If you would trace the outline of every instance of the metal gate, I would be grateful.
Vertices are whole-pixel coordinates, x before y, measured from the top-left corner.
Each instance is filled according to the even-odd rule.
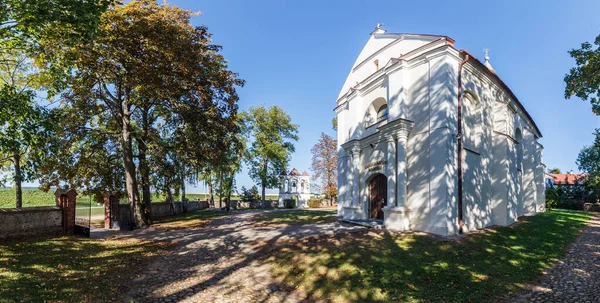
[[[77,236],[78,235],[86,237],[90,237],[91,224],[92,218],[92,206],[91,208],[93,202],[91,197],[90,197],[87,205],[80,203],[80,205],[76,205],[76,210],[74,232]]]

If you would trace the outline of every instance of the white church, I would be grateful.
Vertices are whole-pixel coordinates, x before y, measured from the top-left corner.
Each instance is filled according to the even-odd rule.
[[[443,235],[453,235],[495,225],[505,226],[514,223],[521,216],[529,216],[545,211],[544,168],[542,161],[542,145],[538,142],[542,134],[521,102],[496,73],[489,62],[487,51],[484,64],[468,52],[454,47],[454,40],[446,36],[415,34],[389,33],[378,24],[356,60],[340,92],[335,109],[338,119],[338,176],[339,196],[338,213],[346,220],[372,220],[383,223],[386,228],[401,231],[411,230]]]
[[[296,208],[307,208],[310,197],[310,176],[305,170],[301,175],[295,167],[288,174],[284,169],[279,176],[279,198],[278,200],[280,209],[284,207],[284,201],[290,199],[296,199],[297,203]]]

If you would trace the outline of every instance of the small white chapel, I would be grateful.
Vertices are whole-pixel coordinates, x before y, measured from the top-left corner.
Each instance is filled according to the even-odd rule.
[[[471,231],[493,225],[505,226],[514,223],[521,216],[529,216],[545,211],[544,166],[542,158],[541,132],[521,102],[493,69],[486,50],[484,63],[466,51],[455,48],[453,39],[442,35],[390,33],[378,25],[357,58],[340,91],[335,108],[338,124],[338,214],[347,220],[370,220],[379,222],[389,229],[403,231],[421,231],[446,236]]]
[[[305,170],[301,175],[295,167],[289,173],[282,171],[279,176],[279,191],[278,200],[280,209],[284,207],[284,201],[290,199],[296,199],[297,203],[296,208],[308,208],[308,201],[310,198],[310,176]]]

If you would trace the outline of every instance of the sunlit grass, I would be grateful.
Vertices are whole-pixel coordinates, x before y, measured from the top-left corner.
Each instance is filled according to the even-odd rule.
[[[136,273],[147,258],[162,251],[161,246],[145,241],[130,239],[93,240],[85,238],[65,237],[20,241],[0,242],[0,302],[104,302],[114,300],[124,291],[123,286],[137,275]]]
[[[50,206],[56,205],[54,193],[56,190],[52,189],[47,192],[37,189],[25,189],[22,191],[23,197],[23,207]],[[0,189],[0,208],[11,208],[15,207],[16,192],[12,189]],[[89,207],[91,201],[92,208],[98,206],[96,202],[89,196],[79,193],[77,199],[77,207]],[[207,194],[186,194],[186,198],[190,200],[198,199],[203,200],[207,200],[208,196]],[[166,200],[166,195],[162,194],[152,194],[151,198],[153,203],[156,202],[162,202]],[[278,196],[266,195],[266,199],[271,200],[276,200]],[[181,196],[173,196],[176,201],[181,201]],[[218,197],[214,197],[216,206],[219,206]],[[126,197],[123,195],[121,203],[126,203]],[[231,200],[238,200],[238,196],[233,196]]]
[[[303,224],[319,224],[336,222],[337,210],[290,210],[288,211],[284,211],[272,212],[261,214],[253,218],[253,220],[257,225],[264,226],[302,225]]]
[[[510,227],[498,227],[491,231],[475,234],[459,240],[447,240],[425,235],[396,235],[381,231],[373,231],[290,241],[270,252],[273,274],[290,290],[301,290],[310,301],[319,300],[338,302],[421,302],[486,302],[497,296],[518,290],[525,284],[537,279],[542,270],[550,266],[562,257],[568,245],[574,241],[580,230],[593,215],[585,213],[557,210],[522,219],[523,223]]]

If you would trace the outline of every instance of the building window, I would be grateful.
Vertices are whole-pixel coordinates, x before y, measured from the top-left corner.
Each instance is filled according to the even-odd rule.
[[[476,96],[470,91],[465,91],[462,105],[463,115],[463,139],[464,147],[480,154],[481,148],[483,131],[482,127],[483,121],[481,104]]]
[[[388,116],[388,109],[387,104],[384,104],[378,109],[377,114],[377,121],[380,121],[387,118]]]
[[[518,170],[522,171],[523,153],[523,149],[522,145],[523,138],[521,130],[518,127],[515,132],[516,148],[516,165]]]

